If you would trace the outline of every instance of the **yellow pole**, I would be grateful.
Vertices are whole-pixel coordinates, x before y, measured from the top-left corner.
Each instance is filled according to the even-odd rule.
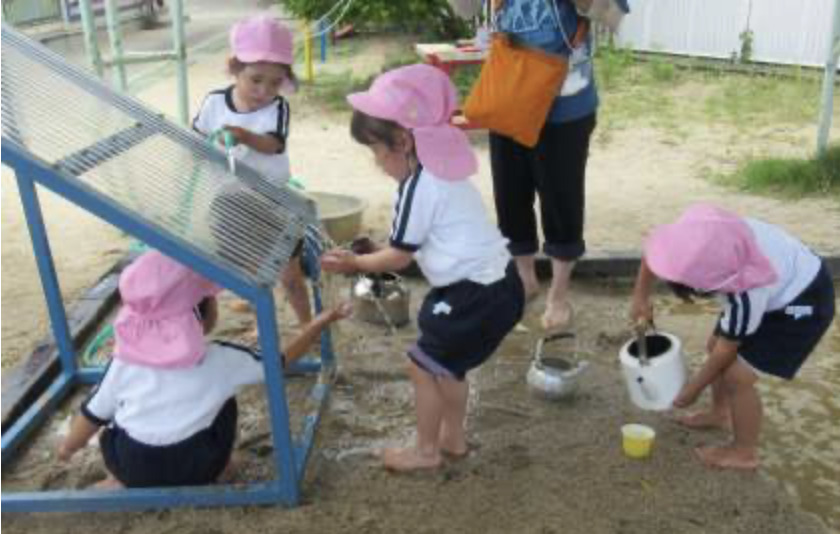
[[[304,56],[306,68],[306,80],[311,83],[314,79],[314,73],[312,55],[312,43],[311,28],[308,21],[304,21],[305,26],[304,31]]]

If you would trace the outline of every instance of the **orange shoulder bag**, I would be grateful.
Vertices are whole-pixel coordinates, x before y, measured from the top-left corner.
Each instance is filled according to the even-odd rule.
[[[528,147],[535,147],[552,104],[568,74],[569,62],[567,57],[512,43],[509,35],[497,32],[493,37],[488,56],[464,105],[464,113],[470,123],[509,137]],[[578,27],[572,42],[576,46],[583,40],[589,27],[583,20]]]

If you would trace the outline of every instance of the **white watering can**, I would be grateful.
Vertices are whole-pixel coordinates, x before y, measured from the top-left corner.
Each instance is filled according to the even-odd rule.
[[[681,341],[671,334],[659,331],[648,332],[643,328],[637,331],[637,337],[627,342],[620,351],[620,360],[626,383],[632,402],[641,409],[660,411],[670,409],[673,402],[686,381],[687,371],[681,352]]]

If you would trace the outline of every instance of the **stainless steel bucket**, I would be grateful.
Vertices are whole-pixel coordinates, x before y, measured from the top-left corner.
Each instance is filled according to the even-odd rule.
[[[370,323],[392,327],[403,326],[409,322],[409,314],[410,292],[405,286],[401,277],[395,273],[387,272],[375,274],[369,273],[360,274],[354,279],[351,290],[351,299],[353,303],[355,317]]]

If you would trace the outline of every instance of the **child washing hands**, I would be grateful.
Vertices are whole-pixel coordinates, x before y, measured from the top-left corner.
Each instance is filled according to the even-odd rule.
[[[465,134],[448,124],[457,103],[456,90],[444,72],[427,65],[413,65],[392,70],[378,77],[368,91],[349,95],[348,99],[354,110],[350,131],[354,139],[370,149],[378,166],[397,183],[394,218],[388,246],[361,256],[345,250],[328,251],[321,260],[323,270],[344,273],[401,270],[415,258],[432,287],[421,307],[418,317],[420,338],[407,352],[409,373],[414,388],[417,422],[416,445],[405,448],[390,448],[383,451],[384,467],[401,472],[436,468],[442,464],[442,453],[458,457],[468,453],[464,426],[469,388],[465,375],[488,359],[523,315],[524,290],[503,238],[488,217],[479,192],[468,179],[477,169],[477,162]]]
[[[755,385],[761,373],[791,380],[830,326],[835,313],[834,287],[826,263],[802,243],[776,226],[751,218],[745,218],[708,204],[699,204],[689,208],[675,223],[656,228],[645,243],[644,254],[634,291],[631,315],[635,321],[651,321],[654,316],[649,297],[655,276],[665,280],[679,296],[690,300],[692,296],[714,296],[721,302],[722,312],[707,343],[707,361],[685,385],[673,402],[674,408],[687,408],[694,404],[704,389],[711,385],[712,405],[709,410],[678,417],[678,421],[692,428],[722,427],[733,431],[733,441],[727,445],[700,447],[694,452],[709,468],[754,469],[759,465],[758,448],[762,417],[762,403]]]
[[[204,336],[214,328],[218,314],[216,296],[222,288],[155,250],[143,254],[122,273],[119,286],[123,304],[114,324],[115,346],[113,357],[102,379],[71,422],[70,433],[59,446],[57,457],[66,462],[102,428],[99,439],[101,451],[109,476],[96,486],[104,489],[200,485],[214,483],[228,470],[237,432],[237,405],[235,396],[240,387],[263,381],[263,365],[259,355],[244,347],[222,342],[206,343]],[[281,357],[283,366],[301,357],[328,324],[349,316],[351,309],[347,303],[318,314],[286,348]]]
[[[228,61],[228,70],[235,83],[227,88],[209,92],[193,122],[193,129],[205,135],[210,135],[221,129],[228,132],[235,142],[232,151],[234,158],[247,164],[259,172],[269,181],[278,186],[285,186],[290,180],[290,166],[287,145],[289,132],[290,110],[288,102],[280,93],[291,93],[297,89],[297,80],[292,69],[294,58],[292,33],[288,28],[270,16],[263,15],[245,19],[235,24],[229,33],[232,56]],[[281,273],[281,281],[299,322],[304,324],[311,320],[311,307],[300,259],[296,259]],[[244,311],[249,307],[243,302],[235,307]]]

